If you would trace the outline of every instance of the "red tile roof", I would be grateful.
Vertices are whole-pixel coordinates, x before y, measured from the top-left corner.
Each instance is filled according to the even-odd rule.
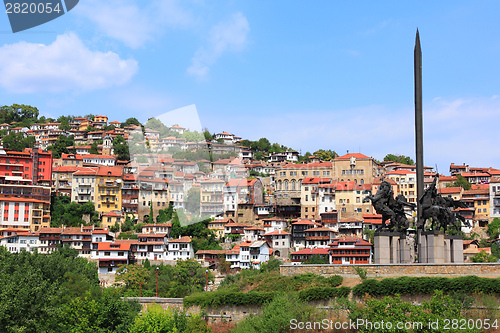
[[[189,243],[191,242],[191,238],[188,236],[182,236],[180,239],[170,240],[169,243]]]
[[[401,169],[399,170],[394,170],[387,173],[385,174],[388,175],[400,175],[413,174],[417,173],[414,171]]]
[[[121,177],[123,174],[123,168],[121,167],[113,166],[115,167],[104,166],[100,166],[97,173],[98,176],[106,176]]]
[[[291,234],[287,232],[282,230],[277,230],[264,234],[264,236],[281,235],[289,235]]]
[[[101,251],[111,250],[118,251],[129,251],[131,246],[131,244],[130,243],[118,242],[113,243],[107,242],[99,242],[98,245],[98,250]],[[111,247],[112,245],[114,246],[118,245],[118,247]]]
[[[332,162],[313,162],[315,163],[295,164],[290,164],[279,167],[282,169],[305,169],[310,168],[308,169],[321,168],[332,168]]]
[[[337,160],[341,160],[350,159],[352,157],[354,157],[358,159],[369,159],[371,158],[363,154],[359,153],[348,153],[350,154],[345,154],[345,155],[334,158]]]
[[[356,243],[353,245],[358,246],[371,246],[373,245],[369,242],[360,238],[354,237],[343,237],[335,239],[333,241],[329,246],[338,246],[338,243],[341,242],[352,242]]]
[[[322,255],[328,255],[329,253],[329,249],[327,248],[313,248],[315,249],[310,248],[306,248],[296,252],[291,253],[291,255],[313,255],[317,254]]]
[[[459,193],[463,190],[462,189],[461,187],[444,187],[446,188],[442,188],[438,189],[438,193],[445,194]]]

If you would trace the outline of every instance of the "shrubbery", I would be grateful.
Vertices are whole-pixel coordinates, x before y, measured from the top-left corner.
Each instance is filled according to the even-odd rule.
[[[196,293],[184,298],[184,306],[188,307],[194,305],[198,305],[202,307],[213,307],[225,305],[260,305],[268,303],[273,300],[275,296],[279,294],[278,292],[259,292],[251,291],[246,293],[239,291],[217,291],[209,293]],[[351,289],[347,287],[334,288],[330,287],[314,287],[301,290],[298,292],[289,292],[290,295],[295,294],[301,301],[307,301],[323,299],[328,299],[336,297],[347,297],[349,294]]]
[[[369,278],[353,288],[354,295],[361,296],[368,294],[374,296],[404,294],[433,294],[435,290],[440,290],[446,293],[451,292],[455,292],[468,293],[477,292],[500,294],[500,279],[484,278],[473,276],[466,276],[454,278],[430,277],[410,277],[388,278],[378,281]]]

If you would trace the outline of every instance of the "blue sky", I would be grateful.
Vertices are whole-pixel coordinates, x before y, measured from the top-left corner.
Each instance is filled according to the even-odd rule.
[[[413,50],[416,27],[420,31],[423,55],[424,147],[425,164],[431,166],[437,164],[440,172],[446,172],[451,162],[500,168],[499,141],[500,97],[500,3],[495,1],[448,1],[411,3],[406,1],[352,2],[328,1],[255,1],[80,0],[80,4],[60,18],[24,32],[12,34],[6,14],[0,17],[0,105],[22,103],[37,106],[43,115],[57,117],[61,115],[107,114],[110,119],[122,121],[131,116],[142,120],[195,103],[202,125],[212,132],[228,131],[244,138],[255,140],[263,137],[304,152],[320,149],[332,149],[340,153],[357,151],[381,160],[388,152],[414,156],[413,92]]]

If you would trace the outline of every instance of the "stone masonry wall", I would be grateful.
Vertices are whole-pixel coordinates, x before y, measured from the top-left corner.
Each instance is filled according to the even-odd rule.
[[[291,276],[300,274],[311,273],[321,275],[327,277],[335,275],[339,275],[345,278],[358,278],[353,266],[358,266],[367,270],[367,277],[391,277],[406,276],[451,277],[473,275],[494,278],[500,277],[500,263],[471,263],[427,264],[416,263],[414,264],[390,264],[368,265],[284,265],[280,266],[280,274],[284,276]]]

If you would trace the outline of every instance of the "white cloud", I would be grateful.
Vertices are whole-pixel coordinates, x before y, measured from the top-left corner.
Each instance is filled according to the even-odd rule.
[[[0,47],[0,86],[9,92],[16,93],[32,93],[43,92],[56,93],[73,90],[78,91],[89,91],[127,83],[138,70],[137,62],[132,59],[123,60],[116,53],[110,52],[91,51],[83,43],[75,33],[68,33],[63,35],[59,35],[53,43],[49,45],[20,42]]]
[[[95,23],[102,33],[112,38],[119,40],[129,47],[133,48],[137,48],[154,39],[157,35],[161,34],[162,30],[165,26],[174,27],[185,27],[190,25],[193,20],[190,13],[182,9],[179,5],[177,0],[156,0],[144,2],[140,2],[129,0],[88,0],[81,3],[77,8],[76,13]]]
[[[187,73],[200,79],[205,78],[208,74],[211,65],[213,65],[225,52],[230,51],[234,52],[242,50],[247,45],[247,37],[250,30],[249,24],[246,18],[242,13],[238,12],[231,16],[231,17],[228,21],[222,22],[214,26],[209,33],[207,46],[199,48],[192,59],[192,65],[187,69]]]

